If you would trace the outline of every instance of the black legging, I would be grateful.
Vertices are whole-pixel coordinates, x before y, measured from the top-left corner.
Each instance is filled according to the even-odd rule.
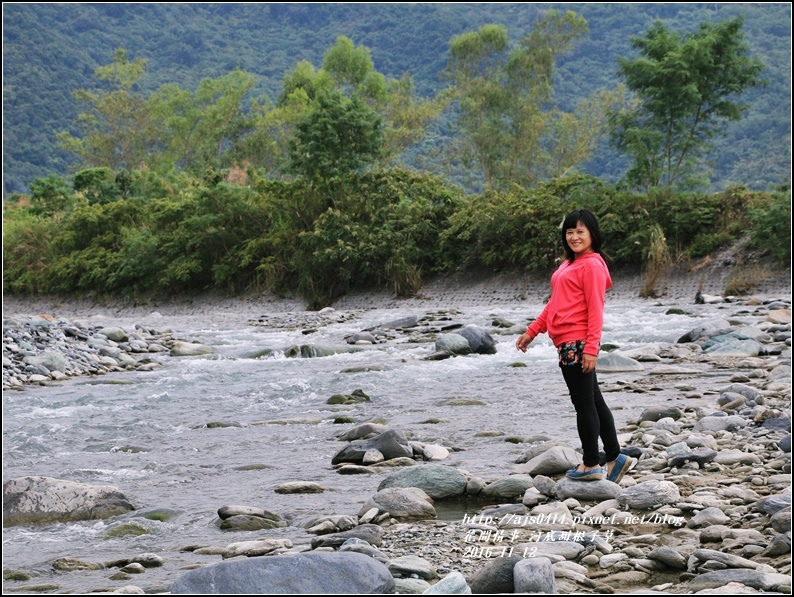
[[[571,399],[577,414],[577,428],[582,445],[584,465],[591,467],[599,464],[598,439],[600,435],[604,447],[606,462],[612,462],[617,458],[620,452],[613,416],[605,402],[599,388],[595,371],[587,374],[583,374],[580,363],[573,365],[562,365],[560,368],[570,393]]]

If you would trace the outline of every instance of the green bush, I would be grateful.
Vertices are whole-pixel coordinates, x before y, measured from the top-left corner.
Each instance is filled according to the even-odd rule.
[[[77,199],[65,181],[54,176],[33,183],[30,206],[21,198],[4,209],[4,290],[14,293],[105,293],[130,297],[192,292],[213,288],[236,292],[249,288],[301,291],[314,308],[330,304],[337,296],[354,288],[387,287],[400,297],[417,293],[426,275],[477,265],[544,270],[554,267],[563,253],[559,225],[566,213],[583,207],[597,214],[605,240],[604,248],[617,265],[637,267],[648,264],[654,230],[664,237],[672,258],[703,256],[747,235],[753,247],[764,248],[784,264],[790,259],[790,188],[760,194],[737,186],[719,194],[634,194],[591,177],[579,175],[548,181],[528,190],[517,187],[468,197],[438,178],[397,169],[348,176],[344,193],[329,201],[326,191],[306,181],[282,182],[250,175],[247,185],[224,182],[221,176],[193,177],[183,173],[113,173],[104,169],[79,172],[74,185],[85,198]],[[124,200],[104,201],[105,184],[119,187]]]
[[[751,246],[768,250],[775,259],[783,264],[790,263],[791,257],[791,188],[789,187],[770,193],[759,193],[755,194],[749,204],[747,214],[750,224]]]

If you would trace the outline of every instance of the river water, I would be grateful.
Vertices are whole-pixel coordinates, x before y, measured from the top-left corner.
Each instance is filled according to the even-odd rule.
[[[410,314],[426,315],[418,310],[374,309],[357,312],[354,318],[304,334],[305,328],[275,329],[252,324],[245,314],[226,313],[205,317],[138,318],[159,331],[169,326],[181,337],[211,345],[215,354],[202,357],[161,357],[164,367],[155,371],[118,373],[95,378],[78,378],[47,387],[31,387],[21,392],[7,392],[3,401],[3,478],[39,475],[120,488],[137,510],[134,514],[113,520],[3,529],[3,568],[33,571],[32,583],[54,582],[63,590],[88,591],[134,584],[149,590],[166,590],[188,564],[216,562],[182,550],[188,546],[221,546],[262,536],[289,537],[297,544],[310,542],[311,536],[295,526],[261,533],[219,531],[216,510],[230,504],[262,507],[291,521],[310,514],[355,514],[388,472],[368,475],[338,475],[331,466],[332,456],[345,445],[334,436],[353,425],[333,423],[336,417],[347,416],[358,422],[377,421],[405,432],[415,441],[441,444],[453,450],[447,463],[490,480],[509,474],[525,445],[504,441],[510,435],[525,439],[540,435],[577,445],[574,414],[556,365],[556,352],[544,335],[524,355],[514,350],[515,334],[493,334],[498,343],[496,355],[473,355],[440,361],[421,360],[433,351],[433,343],[411,343],[401,339],[319,358],[286,358],[284,348],[299,344],[348,349],[345,336]],[[670,305],[625,301],[608,303],[603,341],[627,348],[653,342],[674,342],[684,333],[710,318],[725,317],[738,308],[686,305],[689,315],[666,315]],[[125,582],[108,580],[113,571],[53,573],[50,561],[62,556],[100,563],[145,552],[157,553],[167,565]],[[522,324],[543,305],[462,308],[443,323],[475,324],[489,328],[494,315]],[[655,401],[676,399],[669,392],[641,394],[613,392],[606,395],[619,426]],[[273,489],[287,481],[315,481],[328,490],[319,494],[281,495]],[[372,401],[350,406],[331,406],[325,403],[332,394],[347,394],[361,388]],[[133,521],[149,531],[146,535],[109,537],[110,530]],[[602,385],[635,378],[643,374],[602,374]],[[141,515],[164,510],[171,514],[167,521],[150,520]],[[375,367],[380,370],[343,372],[354,367]],[[253,358],[264,349],[273,349],[273,354]],[[478,402],[461,405],[461,398]]]

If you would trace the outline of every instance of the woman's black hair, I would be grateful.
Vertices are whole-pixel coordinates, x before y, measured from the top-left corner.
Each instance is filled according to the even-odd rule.
[[[596,216],[592,212],[583,209],[574,211],[567,215],[562,224],[561,229],[562,242],[566,258],[571,264],[575,260],[576,255],[567,243],[566,235],[566,231],[575,228],[580,221],[590,232],[592,243],[592,251],[602,256],[607,262],[612,259],[602,250],[603,240]]]

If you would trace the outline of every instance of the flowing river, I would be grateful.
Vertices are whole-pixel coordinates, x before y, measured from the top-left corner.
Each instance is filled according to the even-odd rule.
[[[6,393],[3,400],[3,480],[32,474],[120,488],[137,511],[122,519],[3,529],[3,568],[32,571],[34,583],[55,582],[61,590],[87,591],[135,584],[147,590],[165,590],[184,571],[180,568],[203,561],[186,546],[222,545],[264,536],[289,537],[297,544],[310,542],[312,536],[295,526],[264,532],[219,531],[216,511],[231,504],[261,507],[290,520],[310,514],[355,514],[388,472],[368,475],[338,475],[331,466],[332,456],[345,445],[334,436],[353,425],[333,423],[338,416],[359,422],[376,421],[406,432],[412,440],[445,445],[452,451],[447,463],[489,480],[508,474],[527,444],[507,442],[504,438],[544,436],[577,445],[574,413],[556,364],[556,354],[546,335],[538,338],[525,355],[514,350],[515,334],[492,334],[498,345],[496,355],[473,355],[438,361],[421,360],[434,351],[433,343],[412,343],[403,338],[318,358],[287,358],[285,348],[305,344],[349,350],[345,336],[408,315],[426,315],[418,309],[372,309],[355,312],[353,318],[309,331],[304,327],[284,329],[255,325],[242,313],[219,313],[206,317],[143,317],[135,319],[159,331],[171,327],[179,337],[211,345],[215,354],[202,357],[161,357],[164,367],[155,371],[118,373],[94,378],[76,378],[49,386]],[[738,306],[685,305],[688,315],[665,314],[672,305],[628,300],[608,301],[603,341],[627,348],[654,342],[672,342],[705,320],[732,315]],[[157,553],[168,564],[124,583],[108,580],[114,571],[53,573],[50,562],[60,556],[101,563],[145,552]],[[489,329],[495,316],[520,324],[540,311],[542,304],[462,308],[442,323],[476,324]],[[670,388],[659,393],[607,393],[619,427],[651,404],[676,399]],[[328,489],[324,493],[292,495],[275,494],[274,487],[289,481],[314,481]],[[361,388],[372,401],[348,406],[332,406],[325,403],[333,394],[348,394]],[[112,537],[110,531],[133,520],[147,530],[147,534]],[[602,386],[642,374],[601,374]],[[150,520],[143,515],[167,512],[166,520]],[[131,330],[133,321],[112,321]],[[256,357],[267,348],[274,352]]]

